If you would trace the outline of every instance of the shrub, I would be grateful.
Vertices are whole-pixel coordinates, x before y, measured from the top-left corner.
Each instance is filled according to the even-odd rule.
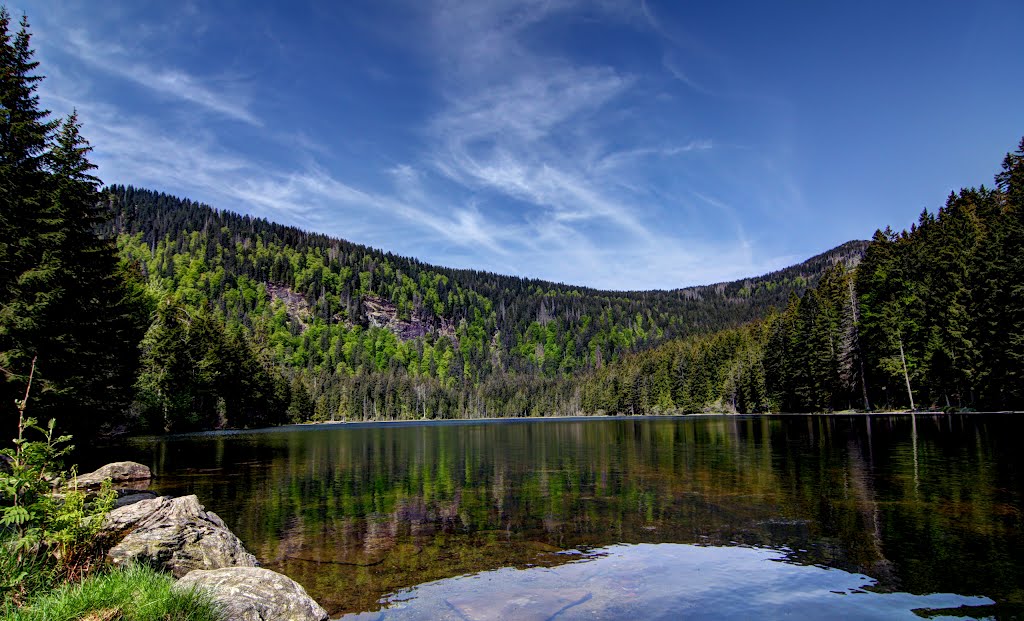
[[[34,360],[24,397],[18,401],[18,431],[12,447],[0,449],[7,467],[0,474],[0,594],[17,603],[33,592],[47,588],[59,581],[79,578],[90,570],[96,552],[95,537],[102,524],[103,517],[113,505],[115,495],[107,483],[92,500],[78,489],[64,490],[64,484],[75,474],[64,472],[61,460],[73,447],[69,444],[70,436],[55,436],[55,423],[52,419],[45,428],[38,425],[36,419],[25,416],[35,367]],[[41,440],[28,440],[29,433],[39,433]]]

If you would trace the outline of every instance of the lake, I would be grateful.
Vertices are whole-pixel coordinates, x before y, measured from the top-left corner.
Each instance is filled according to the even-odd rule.
[[[876,619],[936,617],[1024,618],[1024,417],[1006,414],[920,415],[740,416],[327,425],[133,439],[101,455],[82,456],[83,469],[113,459],[132,459],[149,465],[155,473],[153,490],[172,495],[192,494],[224,519],[265,566],[294,578],[337,619],[502,619],[851,618]]]

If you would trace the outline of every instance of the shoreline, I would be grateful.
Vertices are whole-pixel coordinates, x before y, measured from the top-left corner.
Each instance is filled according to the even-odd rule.
[[[320,431],[327,430],[430,426],[559,422],[653,420],[673,420],[719,418],[743,419],[771,417],[863,417],[916,415],[945,417],[950,416],[1007,415],[1024,414],[1024,411],[1012,410],[946,413],[942,411],[921,411],[899,410],[865,412],[861,411],[744,413],[740,414],[711,412],[707,413],[678,414],[606,415],[585,415],[522,417],[495,417],[444,419],[439,418],[399,420],[326,421],[297,423],[279,426],[248,429],[225,429],[184,432],[160,435],[120,436],[121,440],[133,441],[137,440],[186,438],[200,436],[227,436],[298,431]]]

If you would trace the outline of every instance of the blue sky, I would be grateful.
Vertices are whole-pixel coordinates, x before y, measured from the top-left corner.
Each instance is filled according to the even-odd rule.
[[[766,273],[889,225],[906,228],[924,208],[937,209],[953,188],[990,183],[1004,153],[1014,149],[1024,131],[1024,89],[1019,42],[1023,2],[678,2],[597,0],[262,2],[123,2],[81,3],[8,0],[12,13],[28,13],[45,79],[40,91],[44,105],[58,114],[77,106],[103,181],[148,187],[442,264],[613,289],[672,288]]]

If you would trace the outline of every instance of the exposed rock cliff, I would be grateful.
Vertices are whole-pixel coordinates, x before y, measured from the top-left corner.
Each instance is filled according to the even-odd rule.
[[[450,338],[455,338],[455,329],[451,322],[443,318],[437,319],[437,327],[418,310],[413,311],[408,320],[401,319],[396,306],[386,299],[374,296],[367,296],[363,298],[362,308],[367,321],[372,326],[385,328],[393,332],[402,340],[409,340],[417,338],[433,333]]]
[[[446,318],[431,318],[418,309],[414,310],[408,319],[401,318],[397,307],[387,299],[378,296],[368,295],[363,297],[359,310],[359,316],[343,321],[349,326],[359,323],[390,330],[403,341],[418,338],[432,333],[455,340],[456,333],[454,324]],[[308,302],[304,297],[283,284],[275,283],[266,283],[267,292],[273,300],[282,302],[289,317],[297,322],[303,331],[309,327],[313,318]],[[343,322],[342,316],[335,315],[331,321]]]

